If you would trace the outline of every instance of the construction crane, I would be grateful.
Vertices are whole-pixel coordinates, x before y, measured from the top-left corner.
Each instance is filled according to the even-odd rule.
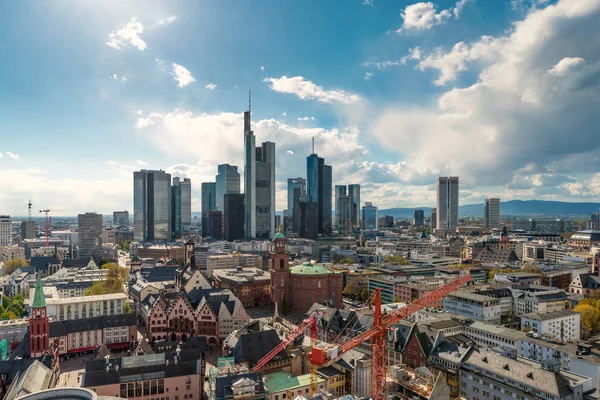
[[[340,336],[332,343],[328,343],[323,346],[317,344],[317,314],[314,313],[301,323],[296,330],[291,333],[275,348],[261,359],[254,368],[254,371],[258,371],[293,340],[308,328],[311,327],[311,350],[308,355],[310,366],[311,395],[313,398],[316,394],[317,379],[316,372],[317,367],[328,363],[347,351],[356,347],[365,342],[370,341],[371,345],[371,400],[385,400],[386,390],[386,332],[393,325],[408,317],[414,313],[436,302],[451,292],[456,290],[471,280],[470,274],[466,274],[453,281],[432,291],[418,299],[401,308],[384,315],[382,314],[380,289],[376,289],[368,300],[373,310],[373,323],[372,327],[349,338],[342,338],[340,343],[336,343]]]
[[[39,210],[40,213],[45,213],[46,220],[45,229],[45,246],[49,246],[50,223],[51,220],[49,214],[51,212],[57,212],[66,211],[64,210],[54,210],[47,209],[43,210]]]

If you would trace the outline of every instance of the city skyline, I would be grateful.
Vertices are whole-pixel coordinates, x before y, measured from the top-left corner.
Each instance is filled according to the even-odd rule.
[[[436,176],[461,176],[461,204],[483,204],[484,198],[590,201],[600,196],[600,161],[595,157],[594,124],[598,102],[596,77],[600,53],[594,43],[577,40],[582,35],[594,37],[600,28],[591,22],[600,16],[598,0],[545,1],[435,1],[421,17],[411,14],[410,4],[359,0],[327,4],[314,0],[289,5],[270,0],[256,6],[227,0],[211,5],[188,1],[152,4],[135,0],[116,10],[107,6],[42,4],[34,10],[24,2],[2,4],[2,16],[12,22],[0,26],[6,44],[2,51],[11,62],[1,65],[0,116],[0,202],[3,214],[25,216],[30,197],[36,209],[66,209],[65,216],[94,211],[107,215],[119,209],[132,209],[130,173],[143,168],[159,169],[192,181],[192,211],[201,211],[200,183],[212,181],[218,164],[244,165],[242,129],[248,89],[253,91],[254,133],[258,142],[276,142],[276,212],[286,209],[286,178],[303,175],[303,161],[310,152],[310,138],[315,137],[317,153],[333,167],[333,185],[361,184],[361,202],[371,201],[381,209],[434,205]],[[242,31],[238,22],[250,17],[258,23]],[[328,23],[331,15],[357,29]],[[311,17],[311,28],[291,22]],[[38,25],[37,31],[24,34],[22,26]],[[532,34],[544,25],[547,34]]]

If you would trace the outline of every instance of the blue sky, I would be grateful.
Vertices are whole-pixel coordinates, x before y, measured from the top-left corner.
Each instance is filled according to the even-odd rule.
[[[285,179],[305,175],[305,158],[310,152],[310,140],[314,135],[317,150],[333,167],[336,184],[362,183],[364,199],[382,207],[433,205],[436,175],[460,175],[462,204],[478,202],[490,194],[510,199],[592,200],[600,195],[597,118],[600,100],[600,29],[594,21],[600,16],[600,0],[472,0],[424,2],[389,0],[315,0],[295,1],[190,1],[25,1],[0,3],[0,128],[0,213],[24,215],[28,199],[41,208],[61,208],[69,214],[132,208],[132,170],[142,168],[161,168],[193,180],[194,211],[199,211],[200,182],[214,179],[217,164],[227,162],[243,167],[241,114],[247,107],[248,90],[252,91],[253,122],[257,141],[271,140],[277,143],[278,211],[285,206]]]

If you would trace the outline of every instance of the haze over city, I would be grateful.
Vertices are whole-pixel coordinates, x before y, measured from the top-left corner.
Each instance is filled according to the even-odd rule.
[[[217,163],[237,165],[243,175],[243,113],[248,107],[248,91],[252,91],[253,128],[258,142],[276,142],[276,210],[285,210],[287,177],[303,176],[314,136],[316,152],[332,166],[334,184],[361,184],[362,198],[382,208],[435,205],[436,176],[461,176],[461,204],[480,203],[486,198],[591,201],[600,194],[596,132],[600,48],[598,44],[600,5],[596,0],[560,1],[499,1],[465,0],[415,4],[378,0],[280,2],[268,0],[255,3],[225,0],[217,2],[36,2],[3,2],[0,6],[1,51],[7,61],[0,65],[0,203],[5,214],[24,215],[29,198],[45,207],[65,209],[71,215],[90,210],[103,213],[132,208],[132,171],[143,168],[160,169],[192,180],[192,210],[200,212],[200,183],[214,179]]]

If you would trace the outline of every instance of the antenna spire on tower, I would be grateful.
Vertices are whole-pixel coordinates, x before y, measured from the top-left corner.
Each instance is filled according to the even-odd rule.
[[[314,135],[312,138],[312,154],[315,154],[314,139]]]

